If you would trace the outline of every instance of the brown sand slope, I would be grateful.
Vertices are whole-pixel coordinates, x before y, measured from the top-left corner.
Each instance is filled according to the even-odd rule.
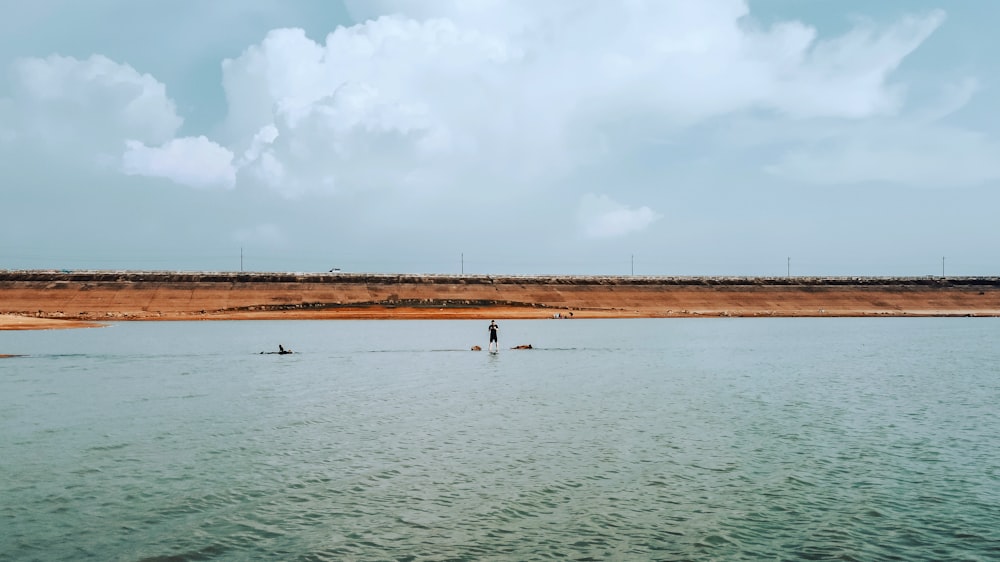
[[[20,315],[0,314],[0,330],[37,330],[60,329],[88,327],[99,327],[104,325],[99,323],[79,320],[42,318]]]
[[[794,278],[607,277],[443,275],[122,272],[0,271],[0,313],[40,318],[87,320],[336,318],[550,318],[557,314],[572,318],[723,316],[901,316],[1000,315],[1000,278]]]

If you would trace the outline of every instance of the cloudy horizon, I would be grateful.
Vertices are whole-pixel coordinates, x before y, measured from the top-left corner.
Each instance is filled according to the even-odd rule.
[[[1000,202],[1000,120],[993,110],[996,35],[986,27],[1000,8],[916,1],[812,3],[771,0],[531,2],[419,0],[173,3],[169,6],[101,0],[83,6],[66,0],[46,0],[6,9],[0,46],[0,171],[4,218],[0,223],[0,268],[304,271],[531,274],[756,275],[1000,275],[1000,241],[992,214]]]

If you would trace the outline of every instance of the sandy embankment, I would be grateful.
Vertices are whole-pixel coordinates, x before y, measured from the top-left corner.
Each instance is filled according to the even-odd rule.
[[[0,314],[0,330],[39,330],[96,327],[102,326],[102,324],[95,322],[78,320],[42,318],[7,314]]]
[[[223,273],[0,271],[0,329],[45,329],[123,320],[272,319],[495,319],[572,317],[576,318],[608,318],[738,316],[1000,316],[1000,278],[717,278],[342,274]]]

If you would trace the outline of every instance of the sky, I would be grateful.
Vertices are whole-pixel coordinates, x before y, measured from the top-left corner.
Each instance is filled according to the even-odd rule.
[[[1000,3],[911,0],[341,0],[36,0],[0,3],[0,269],[67,269],[412,273],[525,275],[1000,276],[1000,95],[1000,35],[993,29]]]

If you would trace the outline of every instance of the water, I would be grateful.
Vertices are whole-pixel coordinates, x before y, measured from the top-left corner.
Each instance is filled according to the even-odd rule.
[[[500,322],[502,351],[497,357],[467,349],[486,344],[486,322],[448,321],[125,322],[101,329],[0,333],[0,352],[27,356],[0,360],[0,560],[800,560],[997,560],[1000,551],[1000,319],[963,319],[775,319],[557,320]],[[281,343],[297,352],[293,355],[259,355]],[[505,349],[530,342],[534,351]]]

